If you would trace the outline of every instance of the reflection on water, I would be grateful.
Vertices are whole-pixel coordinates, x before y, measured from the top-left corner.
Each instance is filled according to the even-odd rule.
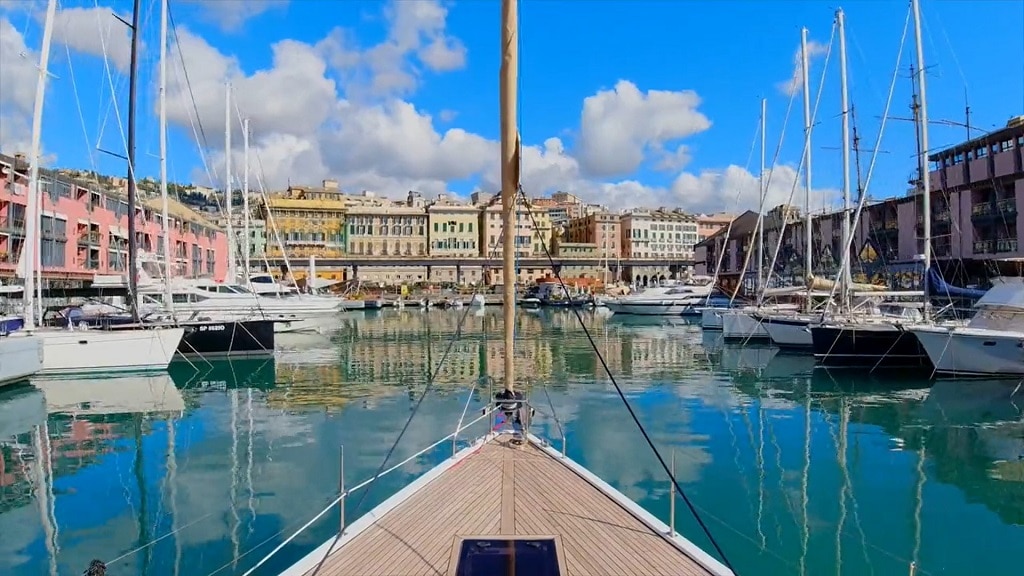
[[[285,336],[274,359],[173,364],[169,375],[80,380],[41,380],[0,392],[0,574],[80,574],[94,557],[110,562],[110,574],[237,574],[245,571],[331,500],[337,490],[341,446],[348,485],[372,476],[443,355],[448,358],[391,462],[400,461],[453,430],[472,390],[471,413],[483,406],[491,380],[503,374],[500,310],[469,313],[454,345],[461,312],[405,310],[342,316],[340,329],[329,336]],[[816,369],[807,357],[777,354],[773,349],[726,345],[686,323],[585,315],[595,342],[653,438],[667,456],[674,452],[677,475],[741,574],[906,574],[913,560],[922,574],[1019,573],[1012,551],[1024,540],[1024,396],[1013,383],[981,381],[924,383],[910,378],[870,379]],[[567,431],[569,454],[665,520],[669,512],[669,482],[624,410],[572,313],[542,311],[519,316],[516,365],[539,407],[538,431],[553,439],[558,435],[551,408]],[[347,518],[357,517],[452,451],[443,445],[347,501]],[[339,517],[334,512],[289,545],[260,572],[270,574],[312,549],[335,531]],[[676,527],[704,548],[711,549],[680,505]]]

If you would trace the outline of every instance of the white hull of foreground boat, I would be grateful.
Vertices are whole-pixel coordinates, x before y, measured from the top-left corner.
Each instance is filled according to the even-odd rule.
[[[1024,353],[1021,348],[1021,342],[1024,342],[1024,332],[1002,331],[961,327],[953,328],[938,326],[913,326],[908,328],[918,339],[933,365],[936,373],[949,376],[959,376],[1018,377],[1024,374]]]
[[[770,340],[770,337],[764,326],[759,321],[752,317],[751,313],[743,310],[735,310],[722,313],[723,323],[723,335],[726,340]]]
[[[91,330],[73,329],[43,329],[33,332],[33,336],[40,338],[43,343],[43,362],[40,374],[47,375],[102,373],[115,372],[137,372],[166,370],[172,359],[184,334],[184,328],[163,327],[147,329]]]
[[[17,333],[0,338],[0,387],[20,382],[39,372],[43,366],[43,342],[36,336],[24,333]]]

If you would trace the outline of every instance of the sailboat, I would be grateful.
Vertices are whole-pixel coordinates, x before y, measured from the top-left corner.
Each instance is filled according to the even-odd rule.
[[[65,328],[35,328],[35,272],[37,264],[36,252],[39,243],[40,203],[39,168],[41,156],[41,126],[48,61],[57,0],[48,0],[39,68],[40,77],[34,107],[30,172],[26,210],[26,226],[22,257],[26,269],[24,294],[25,322],[23,333],[14,335],[21,338],[37,338],[42,341],[42,374],[93,373],[128,371],[163,370],[167,368],[184,333],[184,328],[169,327],[147,328],[137,323],[119,330],[91,330],[69,325]],[[129,195],[129,270],[135,270],[135,236],[134,119],[135,69],[137,62],[137,35],[133,33],[128,130]],[[132,21],[137,31],[138,22],[138,0]]]
[[[86,316],[87,322],[104,327],[118,329],[144,321],[149,325],[183,329],[183,335],[176,347],[176,355],[187,358],[194,357],[204,358],[272,355],[274,350],[274,320],[249,317],[241,319],[197,314],[195,310],[183,310],[187,315],[183,320],[176,309],[213,298],[220,289],[215,283],[212,293],[192,286],[184,291],[175,288],[169,280],[171,275],[170,227],[167,184],[167,138],[166,91],[168,24],[169,14],[166,0],[161,0],[159,79],[160,185],[162,204],[162,259],[158,263],[139,257],[136,250],[128,255],[135,278],[129,280],[129,295],[134,298],[130,314],[101,312],[97,315]],[[231,291],[223,296],[240,298],[247,306],[251,307],[255,294]],[[135,90],[130,93],[128,130],[134,131]],[[140,316],[141,310],[148,300],[157,301],[159,313]],[[154,276],[164,279],[159,285],[150,284]],[[134,11],[139,12],[139,1],[135,0]],[[129,135],[129,146],[133,148],[134,138]],[[230,135],[230,114],[227,119],[227,130]],[[111,286],[118,286],[118,282],[106,282]],[[231,189],[229,172],[227,190]],[[130,72],[133,76],[136,72],[134,65]],[[226,148],[230,151],[230,136]],[[129,204],[133,203],[129,192]]]
[[[861,318],[849,313],[849,296],[852,283],[850,279],[850,226],[849,193],[850,189],[849,128],[850,111],[847,92],[844,17],[841,8],[837,13],[840,43],[843,113],[843,171],[845,210],[842,242],[844,249],[840,288],[842,308],[848,314],[810,327],[814,356],[825,367],[865,369],[890,368],[922,369],[930,367],[930,361],[918,338],[899,321],[876,314]],[[919,72],[918,79],[920,98],[920,119],[919,124],[921,148],[918,153],[924,219],[923,262],[926,271],[931,267],[930,182],[928,175],[928,132],[927,101],[924,72]],[[926,70],[923,53],[919,0],[911,0],[919,70]],[[929,290],[924,282],[924,319],[928,322]],[[903,307],[897,312],[914,321],[913,310]]]
[[[505,237],[503,244],[504,304],[504,387],[491,408],[505,418],[502,425],[435,467],[366,514],[280,574],[287,576],[323,574],[444,574],[466,576],[473,574],[563,575],[578,574],[640,574],[644,573],[732,575],[732,571],[577,463],[529,432],[530,409],[523,393],[515,388],[514,368],[515,300],[515,260],[514,244]],[[520,144],[516,125],[518,60],[517,0],[502,0],[501,132],[503,228],[509,232],[515,229],[515,199],[519,191]],[[251,573],[271,557],[273,552],[246,573]]]

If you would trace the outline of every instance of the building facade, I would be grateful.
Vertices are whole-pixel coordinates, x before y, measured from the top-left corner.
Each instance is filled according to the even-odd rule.
[[[346,213],[347,205],[334,181],[324,181],[322,188],[290,186],[285,193],[269,196],[261,206],[260,216],[277,235],[286,253],[281,255],[281,247],[273,239],[265,243],[268,257],[304,258],[309,256],[324,257],[340,257],[346,253],[348,232]]]
[[[697,216],[697,228],[698,242],[702,241],[706,239],[728,225],[734,218],[733,214],[721,213],[710,215],[706,215],[702,214]]]
[[[129,209],[127,201],[119,192],[100,190],[97,185],[70,179],[49,171],[41,171],[40,184],[42,207],[40,234],[40,261],[43,277],[49,280],[90,281],[98,274],[123,274],[127,267]],[[174,200],[169,200],[169,229],[173,273],[187,277],[208,277],[221,280],[227,273],[227,237],[214,223]],[[0,156],[0,275],[14,276],[23,245],[28,186],[27,178],[28,166],[22,159]],[[148,199],[136,208],[136,244],[141,251],[157,254],[162,250],[162,204],[159,199]]]
[[[619,259],[621,255],[621,224],[619,215],[607,212],[597,212],[570,221],[567,227],[565,238],[568,242],[577,243],[589,243],[596,246],[597,257],[609,260]]]

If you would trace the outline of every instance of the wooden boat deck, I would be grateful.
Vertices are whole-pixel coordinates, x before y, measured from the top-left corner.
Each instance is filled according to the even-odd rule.
[[[520,537],[554,538],[562,576],[610,575],[727,575],[731,572],[683,538],[666,536],[667,527],[575,463],[531,441],[515,446],[507,433],[486,440],[453,459],[449,466],[427,475],[349,527],[326,559],[330,543],[326,543],[286,572],[285,576],[412,575],[454,575],[463,537],[515,538]]]

